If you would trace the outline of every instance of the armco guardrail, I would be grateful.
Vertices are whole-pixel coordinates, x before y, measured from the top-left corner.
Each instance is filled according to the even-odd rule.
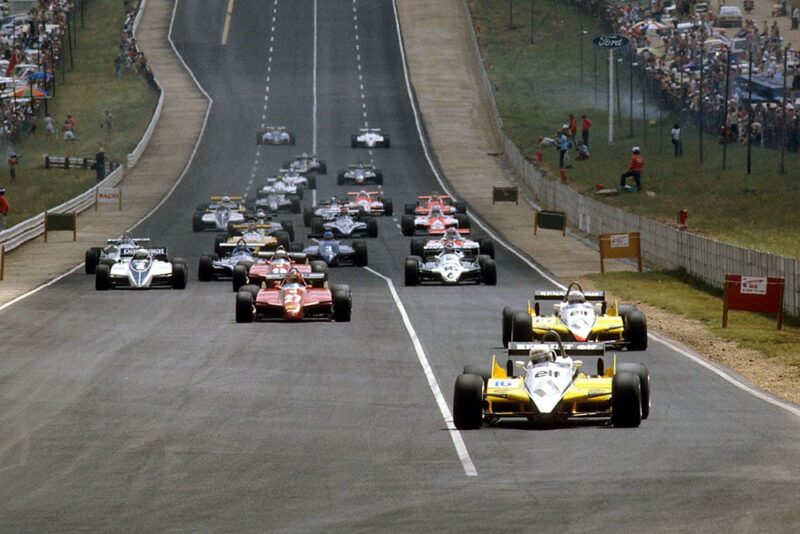
[[[43,234],[44,230],[44,211],[0,233],[0,244],[5,245],[6,252],[10,252],[22,244]],[[97,188],[114,187],[120,183],[124,176],[123,166],[119,166],[102,181],[84,193],[57,206],[46,211],[53,213],[80,213],[94,205]]]
[[[714,287],[722,288],[726,272],[754,276],[776,276],[785,278],[785,287],[783,305],[786,312],[796,316],[800,315],[800,259],[788,257],[736,246],[683,231],[602,203],[575,191],[560,182],[545,178],[524,156],[519,149],[505,134],[497,108],[492,87],[482,58],[467,4],[462,3],[480,69],[485,99],[492,112],[497,135],[501,140],[505,157],[513,169],[532,189],[543,207],[567,212],[568,220],[576,222],[580,231],[596,236],[605,233],[620,233],[637,231],[641,233],[642,257],[646,266],[659,269],[683,269]]]

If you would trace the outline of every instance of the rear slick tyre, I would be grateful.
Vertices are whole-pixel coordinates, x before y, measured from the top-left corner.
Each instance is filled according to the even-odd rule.
[[[612,379],[612,423],[614,427],[631,428],[640,426],[642,418],[641,409],[641,394],[639,377],[635,374],[628,372],[617,372]]]
[[[236,294],[235,309],[235,319],[237,323],[251,323],[254,317],[253,306],[253,297],[251,292],[246,290],[241,290]]]
[[[468,430],[477,429],[481,427],[483,416],[482,409],[483,385],[483,381],[482,377],[472,374],[462,374],[457,377],[454,388],[453,407],[453,418],[455,426],[459,430]]]
[[[532,325],[531,316],[525,311],[518,312],[513,315],[512,320],[511,341],[518,342],[531,342],[533,339]]]

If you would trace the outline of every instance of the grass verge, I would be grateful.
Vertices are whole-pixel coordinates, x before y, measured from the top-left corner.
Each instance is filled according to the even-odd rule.
[[[21,157],[17,170],[17,183],[10,185],[5,154],[0,158],[3,167],[0,182],[7,190],[6,195],[11,206],[7,223],[8,227],[69,199],[85,191],[95,183],[95,172],[88,170],[45,169],[42,155],[47,154],[60,156],[93,157],[100,145],[105,149],[107,160],[124,162],[128,153],[137,145],[147,127],[158,100],[158,94],[149,87],[143,77],[126,72],[120,81],[115,79],[114,64],[124,20],[124,13],[121,2],[91,2],[86,9],[83,29],[78,16],[78,42],[73,52],[74,68],[70,68],[68,53],[66,57],[66,80],[62,81],[61,70],[57,75],[56,96],[48,102],[48,110],[58,130],[69,113],[76,119],[77,142],[64,142],[60,134],[49,139],[45,133],[42,114],[35,136],[26,135],[14,146],[6,146],[6,151],[15,150]],[[103,128],[104,110],[110,110],[114,116],[113,131]]]
[[[552,136],[555,130],[567,122],[568,113],[589,115],[594,124],[590,141],[591,159],[577,162],[573,151],[570,155],[573,168],[567,170],[573,189],[590,194],[598,183],[616,188],[621,173],[626,169],[632,145],[641,145],[646,162],[642,185],[656,195],[628,194],[602,199],[613,206],[667,223],[675,223],[679,209],[688,208],[690,229],[731,243],[794,257],[800,256],[800,219],[794,215],[800,188],[800,155],[786,152],[786,175],[779,174],[779,151],[754,147],[752,151],[752,174],[746,174],[746,146],[728,145],[726,171],[721,170],[722,148],[714,135],[704,135],[704,164],[699,163],[699,131],[683,122],[684,158],[674,159],[668,133],[677,118],[647,103],[643,111],[639,79],[633,78],[633,117],[630,113],[630,71],[625,63],[619,73],[621,116],[613,145],[608,143],[607,80],[607,52],[595,52],[590,39],[605,32],[597,20],[554,0],[539,0],[534,3],[534,44],[530,44],[530,0],[513,0],[514,24],[509,28],[508,1],[468,0],[494,87],[497,103],[508,135],[532,160],[537,149],[544,153],[544,166],[554,176],[559,157],[554,149],[539,149],[536,145],[539,135]],[[581,47],[583,51],[583,79],[581,83]],[[597,72],[595,99],[595,56]]]

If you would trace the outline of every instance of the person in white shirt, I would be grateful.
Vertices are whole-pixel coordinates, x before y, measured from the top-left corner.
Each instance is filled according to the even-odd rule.
[[[674,147],[674,156],[677,158],[682,156],[682,149],[681,130],[679,124],[676,123],[671,131],[671,141]]]

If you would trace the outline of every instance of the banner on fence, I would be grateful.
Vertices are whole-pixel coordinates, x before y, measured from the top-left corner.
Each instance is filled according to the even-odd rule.
[[[534,235],[537,235],[537,228],[558,230],[562,231],[562,235],[566,235],[567,218],[565,213],[560,211],[555,211],[541,210],[535,214],[534,229]]]
[[[73,231],[73,241],[76,241],[77,237],[77,213],[67,213],[63,214],[51,213],[45,213],[44,235],[45,243],[48,239],[48,232],[55,231]]]
[[[117,203],[120,211],[122,208],[122,193],[121,188],[117,187],[104,187],[106,188],[96,187],[95,204],[95,211],[97,211],[98,205],[100,203]]]
[[[782,316],[785,281],[783,277],[755,277],[729,273],[725,275],[722,328],[727,328],[729,310],[739,310],[770,314],[777,313],[777,329],[782,330]]]
[[[642,273],[642,265],[640,239],[640,232],[633,232],[631,233],[609,234],[601,234],[599,237],[599,243],[601,267],[601,273],[605,273],[604,266],[604,260],[615,258],[636,258],[638,263],[638,271]]]

